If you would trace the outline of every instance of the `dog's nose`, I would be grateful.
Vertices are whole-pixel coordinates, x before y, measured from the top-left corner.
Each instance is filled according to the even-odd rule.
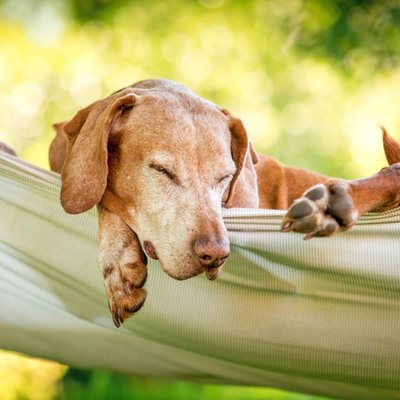
[[[196,257],[204,267],[209,268],[215,268],[221,266],[224,262],[230,255],[230,250],[229,241],[225,238],[221,238],[209,237],[206,235],[201,235],[193,241],[193,252]]]

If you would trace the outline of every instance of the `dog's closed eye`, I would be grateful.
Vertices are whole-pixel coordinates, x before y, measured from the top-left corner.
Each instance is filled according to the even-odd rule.
[[[223,182],[231,180],[233,176],[233,174],[229,174],[225,175],[221,177],[217,178],[217,182],[218,184]]]
[[[158,164],[152,163],[148,166],[151,168],[162,174],[167,177],[167,178],[173,182],[178,185],[179,184],[179,180],[176,175],[167,168]]]
[[[217,177],[214,181],[213,188],[221,187],[222,186],[226,186],[229,184],[233,177],[233,173],[231,173]]]

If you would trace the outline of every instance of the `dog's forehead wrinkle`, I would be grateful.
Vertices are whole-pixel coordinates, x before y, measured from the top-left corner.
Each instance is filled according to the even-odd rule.
[[[218,175],[222,172],[228,173],[233,170],[235,170],[235,165],[231,156],[230,148],[226,141],[220,137],[211,137],[209,136],[200,141],[194,153],[196,156],[196,171],[198,171],[201,175],[203,172],[212,176]]]
[[[225,142],[230,141],[229,135],[229,131],[225,116],[213,105],[207,102],[195,95],[189,92],[164,92],[154,93],[150,95],[145,95],[139,105],[130,113],[125,125],[130,134],[135,137],[141,136],[142,140],[150,139],[150,137],[159,138],[164,136],[168,136],[168,141],[175,141],[177,146],[184,145],[188,150],[187,146],[196,142],[200,147],[202,141],[208,147],[213,146],[212,140],[219,140],[223,138]]]
[[[136,83],[129,87],[135,90],[141,89],[145,89],[146,93],[156,94],[163,97],[173,97],[179,100],[180,104],[186,104],[193,112],[192,107],[194,103],[200,104],[198,103],[206,104],[210,107],[216,107],[211,101],[204,99],[188,88],[183,84],[172,81],[165,79],[151,79],[149,80],[144,80]]]
[[[169,166],[167,165],[173,166],[176,162],[176,158],[173,154],[165,152],[161,152],[158,151],[154,152],[148,157],[150,162],[153,162],[161,166]]]
[[[198,96],[194,93],[188,90],[176,90],[168,91],[155,89],[151,91],[146,95],[144,95],[143,105],[151,105],[156,113],[163,114],[166,116],[182,118],[185,113],[188,118],[198,121],[202,119],[211,123],[226,124],[226,118],[213,103]]]

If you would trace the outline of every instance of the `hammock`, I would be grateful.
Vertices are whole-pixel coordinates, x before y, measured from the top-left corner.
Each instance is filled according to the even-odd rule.
[[[132,374],[184,379],[202,382],[273,386],[285,389],[346,399],[399,399],[400,393],[400,210],[365,216],[352,231],[327,239],[314,239],[305,243],[300,235],[278,232],[282,211],[234,209],[223,211],[232,244],[232,254],[219,279],[212,282],[201,276],[182,282],[175,281],[162,272],[157,262],[149,261],[148,298],[142,310],[117,330],[112,323],[100,274],[95,263],[97,219],[95,210],[75,216],[65,214],[59,204],[59,176],[5,154],[0,154],[0,347],[57,361],[80,368],[103,368]]]

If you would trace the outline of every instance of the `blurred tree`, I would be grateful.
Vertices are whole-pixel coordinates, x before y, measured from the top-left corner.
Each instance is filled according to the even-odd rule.
[[[83,1],[77,0],[69,0],[70,7],[73,18],[80,22],[84,22],[96,20],[109,21],[113,16],[117,10],[121,8],[122,5],[127,3],[127,1],[121,0],[87,0]],[[135,0],[128,0],[128,2],[132,2]]]
[[[290,0],[284,3],[278,3],[273,6],[277,12],[279,21],[278,28],[290,35],[289,40],[297,42],[299,50],[305,53],[328,58],[334,62],[338,68],[346,72],[352,71],[356,68],[358,63],[369,63],[369,71],[385,68],[396,68],[400,62],[400,3],[395,0]],[[73,18],[81,22],[100,20],[109,23],[122,5],[129,3],[140,3],[136,0],[88,0],[83,2],[78,0],[69,0],[69,5]],[[239,8],[244,14],[255,5],[259,5],[261,1],[253,0],[245,2],[238,0],[216,1],[198,1],[197,8],[211,8],[221,6],[229,12],[233,8]],[[177,7],[184,8],[193,5],[193,0],[182,0],[173,2],[172,10]],[[269,23],[269,18],[264,18],[265,25]],[[151,1],[146,4],[151,8]],[[381,62],[384,57],[385,63]]]
[[[370,73],[384,69],[396,68],[400,61],[400,2],[391,0],[341,0],[335,1],[331,0],[323,2],[316,0],[303,1],[305,13],[299,38],[299,44],[301,49],[306,52],[312,52],[332,60],[340,68],[347,72],[352,72],[357,78],[366,79],[357,74],[357,68],[362,64],[364,73],[366,69]]]
[[[400,55],[400,2],[393,0],[287,0],[283,3],[270,0],[173,0],[169,1],[105,0],[26,0],[22,2],[0,0],[0,73],[0,86],[11,96],[0,95],[0,128],[3,138],[19,150],[23,149],[25,158],[45,166],[45,150],[51,138],[51,123],[59,119],[70,118],[76,110],[92,101],[136,80],[149,77],[162,76],[183,82],[204,96],[229,108],[243,119],[256,146],[288,163],[319,170],[327,174],[351,177],[373,172],[384,163],[381,153],[376,150],[379,145],[378,125],[384,123],[391,131],[400,126],[394,101]],[[29,69],[21,59],[21,53],[29,62]]]

